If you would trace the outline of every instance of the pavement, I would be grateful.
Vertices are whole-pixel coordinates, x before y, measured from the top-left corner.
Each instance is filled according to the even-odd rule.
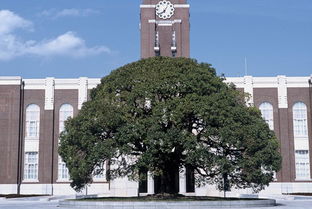
[[[3,209],[50,209],[54,208],[55,209],[59,208],[58,206],[58,202],[54,202],[32,201],[0,201],[0,208]]]
[[[58,209],[58,200],[62,200],[66,197],[62,196],[52,196],[54,197],[29,198],[7,199],[0,199],[0,209]],[[252,209],[312,209],[312,197],[306,197],[300,196],[300,198],[297,197],[299,196],[273,196],[275,197],[271,196],[269,197],[277,200],[277,204],[279,204],[275,207],[255,208]],[[242,209],[246,209],[244,208],[239,208]],[[209,208],[212,209],[214,208]]]

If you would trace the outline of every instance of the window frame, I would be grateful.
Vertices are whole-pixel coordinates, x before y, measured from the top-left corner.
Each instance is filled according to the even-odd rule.
[[[25,113],[25,139],[28,140],[39,140],[40,136],[40,112],[41,114],[40,106],[36,104],[30,104],[28,105],[27,105]],[[31,134],[34,132],[30,130],[33,128],[35,128],[35,134]],[[30,125],[33,124],[34,126]]]
[[[295,170],[296,180],[311,180],[311,175],[310,158],[310,151],[308,150],[295,150]],[[305,155],[304,157],[302,153],[299,152],[305,152],[304,155]],[[304,173],[300,171],[307,171],[307,173]],[[301,155],[301,156],[299,155],[300,153]]]
[[[70,178],[69,172],[65,162],[62,160],[61,156],[58,156],[58,175],[57,182],[69,182]]]
[[[301,102],[295,102],[292,108],[293,118],[293,132],[294,138],[308,138],[308,117],[307,106],[305,103]],[[301,105],[303,106],[298,106]],[[302,117],[297,117],[300,116]],[[297,106],[299,107],[296,107]]]
[[[72,119],[74,115],[74,109],[72,105],[67,103],[65,103],[61,105],[59,111],[59,132],[60,134],[63,130],[64,132],[65,121],[71,117]],[[65,115],[62,115],[63,114]]]
[[[65,124],[64,124],[67,119],[71,117],[72,118],[74,114],[74,109],[72,105],[68,103],[65,103],[61,105],[59,109],[59,132],[60,134],[63,130],[64,131]],[[59,155],[58,158],[58,176],[57,181],[60,182],[68,182],[70,179],[70,177],[68,169],[65,162],[63,160]],[[59,139],[60,141],[60,138]]]
[[[29,152],[25,152],[24,157],[24,169],[23,178],[23,182],[39,182],[39,152],[35,151],[31,151]],[[31,154],[36,157],[34,158],[30,158],[31,155],[29,154]],[[34,160],[33,162],[29,160]],[[32,168],[29,167],[32,165]],[[34,172],[29,172],[32,171]]]
[[[106,175],[107,167],[106,169],[107,164],[106,166],[106,161],[102,163],[98,166],[95,166],[93,173],[93,182],[105,182],[106,180]],[[96,174],[97,170],[101,170],[101,173],[100,174]]]
[[[270,129],[270,130],[274,130],[274,109],[273,105],[269,102],[265,101],[266,102],[262,102],[259,106],[259,109],[261,113],[262,117],[268,125]],[[268,115],[268,119],[267,117]]]

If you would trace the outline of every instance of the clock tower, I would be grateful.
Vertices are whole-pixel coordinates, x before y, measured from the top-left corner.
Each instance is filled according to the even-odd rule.
[[[186,0],[142,0],[142,4],[140,5],[141,13],[140,27],[141,33],[141,58],[146,58],[156,56],[183,57],[190,57],[190,36],[189,9],[190,7]]]

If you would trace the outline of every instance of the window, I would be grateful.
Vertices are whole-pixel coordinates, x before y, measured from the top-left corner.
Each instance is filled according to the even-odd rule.
[[[308,137],[307,122],[307,108],[305,104],[301,102],[297,102],[293,107],[293,120],[294,136],[297,137]]]
[[[273,107],[270,103],[266,102],[262,103],[259,107],[260,110],[263,118],[269,126],[270,129],[273,130],[274,130],[274,124],[273,111]]]
[[[64,126],[65,122],[69,117],[73,117],[73,107],[69,104],[64,104],[60,107],[59,116],[59,130],[60,134],[63,130],[64,132]],[[63,181],[68,181],[69,179],[69,174],[67,166],[66,168],[66,163],[64,162],[60,156],[59,155],[58,162],[58,180]]]
[[[26,138],[39,138],[40,122],[40,108],[38,105],[34,104],[31,104],[27,106],[26,111]]]
[[[186,173],[185,171],[186,179],[186,192],[189,193],[194,193],[195,191],[195,175],[194,171],[196,170],[190,166],[186,166]]]
[[[308,143],[301,149],[295,150],[296,173],[296,179],[301,180],[306,180],[310,179],[310,163],[308,139],[308,133],[307,106],[302,102],[297,102],[293,107],[293,117],[294,133],[295,147],[298,142],[300,144],[305,141]]]
[[[139,177],[140,175],[139,182],[139,193],[148,193],[148,170],[145,168],[140,168],[139,171]]]
[[[295,153],[296,172],[296,179],[299,180],[309,180],[310,178],[310,173],[309,156],[309,151],[307,150],[296,150]]]
[[[38,178],[38,152],[26,152],[25,155],[24,173],[24,180],[37,180]]]
[[[306,180],[310,179],[309,147],[308,143],[307,114],[307,106],[302,102],[297,102],[293,107],[293,125],[294,135],[295,147],[297,143],[298,144],[302,144],[302,142],[306,141],[307,143],[305,146],[295,150],[295,154],[296,174],[296,179],[301,180]]]
[[[69,104],[64,104],[60,107],[59,118],[59,132],[62,133],[60,132],[64,131],[64,124],[66,120],[70,117],[73,117],[73,107]]]
[[[69,179],[69,175],[68,168],[67,168],[65,163],[59,155],[58,164],[58,180],[64,181],[68,181]]]
[[[105,166],[105,162],[103,163],[99,166],[96,166],[93,173],[94,176],[93,177],[94,181],[98,181],[105,180],[105,171],[106,173],[105,169],[104,164]]]

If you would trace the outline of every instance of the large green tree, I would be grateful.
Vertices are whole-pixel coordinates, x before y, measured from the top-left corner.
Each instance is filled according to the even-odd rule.
[[[247,188],[252,188],[256,191],[261,190],[273,180],[273,174],[280,169],[281,157],[278,151],[278,142],[274,134],[262,118],[258,109],[245,106],[245,95],[239,91],[232,85],[226,84],[223,77],[218,77],[215,70],[209,64],[199,63],[192,59],[182,58],[155,57],[128,64],[118,69],[102,79],[101,84],[91,91],[91,99],[83,105],[82,109],[76,117],[66,122],[65,129],[61,136],[61,145],[59,149],[59,153],[68,166],[74,189],[79,190],[92,181],[93,170],[105,161],[110,161],[109,178],[127,176],[131,179],[145,178],[139,174],[139,170],[149,170],[153,176],[160,176],[160,192],[174,193],[174,180],[176,173],[184,167],[191,168],[195,170],[197,184],[216,184],[221,191],[224,187]]]

